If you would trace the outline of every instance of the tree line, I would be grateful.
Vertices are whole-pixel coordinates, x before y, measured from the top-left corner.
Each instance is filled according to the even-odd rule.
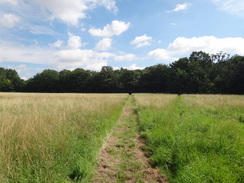
[[[189,57],[182,58],[168,65],[160,64],[148,67],[142,70],[128,70],[123,68],[116,70],[109,66],[105,66],[98,72],[78,68],[72,71],[68,70],[57,71],[49,69],[37,74],[33,77],[25,81],[20,78],[15,70],[0,68],[0,91],[35,92],[80,93],[175,93],[179,94],[188,93],[197,93],[202,94],[206,93],[233,94],[244,94],[244,56],[235,55],[230,57],[230,55],[222,52],[211,55],[200,50],[199,52],[192,52]]]

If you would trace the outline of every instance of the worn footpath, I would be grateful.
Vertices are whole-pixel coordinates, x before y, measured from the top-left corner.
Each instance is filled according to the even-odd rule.
[[[145,152],[143,152],[144,140],[139,137],[138,123],[136,114],[134,97],[130,95],[124,107],[120,117],[113,131],[109,136],[104,144],[100,153],[98,162],[98,166],[95,172],[94,178],[91,182],[98,183],[113,183],[126,182],[130,183],[135,182],[139,183],[148,182],[168,182],[166,178],[159,174],[159,170],[150,166],[150,160],[145,156]]]

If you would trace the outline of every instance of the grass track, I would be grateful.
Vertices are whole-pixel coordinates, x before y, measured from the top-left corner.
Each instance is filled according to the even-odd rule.
[[[148,160],[141,149],[144,145],[139,137],[139,131],[137,118],[136,107],[134,96],[130,96],[127,101],[125,105],[118,121],[113,131],[109,137],[102,150],[100,154],[99,166],[98,167],[94,178],[92,182],[95,183],[112,183],[110,182],[119,183],[129,182],[132,183],[136,182],[138,183],[151,182],[149,183],[158,182],[168,182],[164,177],[160,175],[158,169],[151,168],[149,164]]]

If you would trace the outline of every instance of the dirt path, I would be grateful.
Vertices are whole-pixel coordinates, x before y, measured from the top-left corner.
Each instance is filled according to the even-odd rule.
[[[122,113],[113,131],[110,135],[103,147],[100,154],[99,164],[95,172],[94,180],[93,178],[92,183],[107,183],[126,182],[130,183],[135,182],[139,183],[148,182],[168,182],[164,177],[159,174],[159,170],[151,167],[149,164],[149,159],[145,155],[141,149],[144,145],[143,140],[139,138],[137,118],[135,111],[135,104],[133,96],[129,96],[128,100],[125,105],[123,109]]]

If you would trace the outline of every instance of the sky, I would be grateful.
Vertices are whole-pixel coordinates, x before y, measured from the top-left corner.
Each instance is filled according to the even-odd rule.
[[[53,69],[59,71],[64,69],[73,70],[77,68],[99,71],[102,66],[111,66],[115,69],[125,68],[128,69],[142,69],[146,67],[158,64],[169,64],[183,57],[188,57],[194,51],[204,51],[210,54],[217,53],[221,51],[233,55],[235,54],[244,55],[244,0],[0,0],[0,67],[15,69],[19,74],[21,78],[26,79],[30,78],[46,69]]]

